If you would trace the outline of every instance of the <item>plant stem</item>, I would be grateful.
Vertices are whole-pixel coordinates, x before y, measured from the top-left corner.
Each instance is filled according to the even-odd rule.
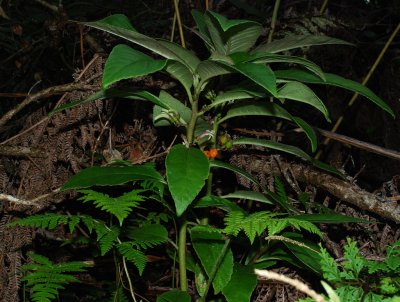
[[[278,13],[280,5],[281,0],[275,0],[275,4],[274,6],[272,18],[271,23],[271,28],[269,33],[267,42],[270,43],[272,42],[272,38],[275,30],[277,18]]]
[[[194,98],[192,104],[191,102],[192,108],[192,113],[190,121],[187,128],[187,139],[189,146],[192,145],[194,138],[195,128],[198,116],[198,102],[197,98]]]
[[[180,283],[180,287],[182,291],[187,291],[188,289],[187,281],[186,266],[186,241],[187,221],[185,215],[182,219],[182,223],[179,230],[178,240],[178,244],[179,250],[178,248],[179,269]]]
[[[210,289],[213,281],[227,252],[231,241],[229,237],[225,242],[224,246],[220,253],[214,266],[213,269],[210,274],[205,288],[203,297],[198,300],[198,302],[203,302],[207,301],[205,300]]]

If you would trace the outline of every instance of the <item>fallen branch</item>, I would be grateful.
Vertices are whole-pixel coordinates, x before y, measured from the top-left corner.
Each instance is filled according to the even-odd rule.
[[[67,84],[50,87],[39,92],[28,96],[20,103],[15,107],[6,113],[0,119],[0,127],[4,126],[11,119],[24,108],[28,105],[40,99],[49,97],[54,95],[63,94],[63,93],[78,90],[93,90],[94,86],[83,83],[71,83]]]
[[[288,170],[292,173],[293,177],[299,181],[318,187],[328,192],[336,197],[349,203],[359,208],[376,214],[384,218],[389,219],[400,224],[400,207],[398,203],[387,198],[381,197],[362,189],[355,184],[340,179],[322,171],[305,164],[297,163],[289,163],[284,161],[280,161],[280,168],[273,164],[271,165],[269,160],[255,158],[250,155],[236,155],[241,157],[246,164],[246,170],[249,172],[263,173],[275,175],[281,175],[283,171]]]

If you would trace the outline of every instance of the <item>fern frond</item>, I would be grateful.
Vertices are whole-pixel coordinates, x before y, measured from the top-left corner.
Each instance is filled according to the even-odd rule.
[[[129,302],[129,300],[127,296],[126,296],[122,287],[119,287],[114,293],[113,291],[112,297],[110,301],[111,302]]]
[[[275,219],[268,220],[267,225],[269,236],[273,236],[280,232],[284,229],[289,226],[291,226],[300,231],[302,229],[319,236],[322,237],[322,234],[318,227],[316,226],[312,223],[308,221],[292,218],[273,218]]]
[[[52,213],[47,213],[43,214],[40,214],[31,216],[14,221],[6,225],[11,226],[25,226],[29,227],[42,228],[51,230],[55,229],[58,225],[63,224],[67,224],[69,220],[69,216],[68,215],[64,215]]]
[[[135,190],[126,193],[121,196],[114,198],[102,193],[91,190],[79,190],[78,192],[85,194],[78,199],[84,202],[93,202],[96,207],[109,213],[117,217],[121,225],[126,217],[128,216],[132,209],[138,206],[139,202],[144,200],[145,196],[139,195],[146,190]]]
[[[146,265],[147,259],[147,258],[143,252],[133,247],[134,243],[130,242],[124,242],[117,245],[118,250],[122,256],[124,256],[127,260],[131,262],[136,266],[138,270],[141,276]]]
[[[108,232],[101,237],[98,241],[99,241],[101,254],[103,257],[108,251],[112,250],[111,249],[114,245],[120,233],[120,231],[119,227],[115,226],[110,227],[112,228],[108,228]]]
[[[35,262],[21,266],[21,270],[30,272],[26,276],[21,279],[21,281],[25,281],[27,287],[31,287],[31,300],[35,302],[50,302],[58,297],[58,292],[60,289],[64,289],[64,285],[73,282],[80,282],[75,276],[66,273],[75,273],[85,271],[86,264],[82,262],[67,262],[55,264],[46,257],[31,253],[28,256]]]
[[[269,212],[263,211],[258,212],[248,215],[240,211],[232,211],[227,214],[225,220],[226,226],[223,232],[236,236],[242,229],[249,239],[252,244],[256,236],[262,234],[267,226],[267,222],[275,215]]]
[[[135,244],[144,249],[158,245],[163,243],[168,240],[168,233],[167,229],[163,226],[159,224],[147,224],[149,225],[144,225],[140,227],[134,228],[128,228],[127,233],[126,232],[127,237],[135,242]]]
[[[228,212],[224,219],[226,226],[224,230],[225,233],[230,235],[237,236],[240,231],[242,228],[242,223],[245,217],[245,213],[240,211],[232,211]]]

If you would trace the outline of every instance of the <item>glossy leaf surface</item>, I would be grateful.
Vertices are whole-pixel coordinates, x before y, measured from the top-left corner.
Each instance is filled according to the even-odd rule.
[[[121,80],[126,79],[134,78],[150,74],[162,70],[165,66],[167,62],[166,60],[155,60],[145,54],[126,45],[121,44],[114,47],[109,56],[106,62],[103,75],[102,84],[103,88],[106,89],[115,83]]]
[[[219,293],[228,283],[233,272],[233,256],[232,252],[229,248],[223,256],[225,240],[221,234],[214,232],[205,231],[203,227],[197,226],[191,229],[190,233],[191,237],[191,241],[195,250],[208,277],[209,277],[217,262],[217,261],[221,254],[223,258],[213,281],[213,286],[215,293]]]
[[[170,192],[171,192],[175,204],[177,216],[180,216],[192,202],[198,194],[204,185],[205,180],[208,176],[209,170],[209,161],[201,150],[193,148],[187,148],[183,145],[175,145],[170,151],[166,159],[166,173]]]
[[[224,295],[228,302],[246,302],[250,301],[253,292],[257,284],[257,278],[251,266],[243,266],[235,262],[233,273],[230,281],[222,291],[223,295]]]
[[[335,86],[343,88],[352,91],[356,92],[365,97],[387,112],[393,117],[395,116],[393,110],[380,98],[367,87],[359,83],[342,77],[334,74],[325,73],[326,82],[322,80],[313,74],[309,72],[302,70],[294,70],[283,70],[275,71],[277,78],[279,78],[292,81],[292,80],[297,81],[308,83],[319,84],[323,84]]]
[[[153,180],[165,183],[165,182],[159,172],[155,169],[154,165],[148,164],[143,165],[121,167],[105,166],[92,167],[82,170],[73,176],[62,186],[61,190],[76,189],[85,188],[93,186],[112,186],[124,184],[130,181],[139,180]]]

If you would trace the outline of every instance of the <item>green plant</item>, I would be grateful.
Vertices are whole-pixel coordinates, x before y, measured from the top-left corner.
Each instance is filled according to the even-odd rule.
[[[366,259],[359,251],[357,247],[357,243],[348,238],[344,250],[344,259],[339,264],[334,260],[324,248],[321,248],[321,267],[323,271],[323,275],[326,280],[333,284],[342,302],[353,301],[392,301],[391,297],[396,296],[400,297],[400,241],[398,241],[391,246],[387,248],[387,258],[379,261]]]
[[[276,263],[276,259],[288,261],[295,265],[307,267],[317,273],[322,274],[319,264],[320,255],[316,244],[287,229],[305,230],[319,236],[320,232],[313,222],[359,222],[359,220],[336,214],[302,214],[290,201],[279,178],[275,180],[275,193],[263,186],[249,173],[231,164],[215,159],[216,149],[227,150],[234,145],[255,145],[297,156],[321,168],[328,168],[297,147],[273,141],[248,138],[232,139],[221,130],[221,126],[234,118],[260,116],[286,120],[302,129],[310,142],[312,151],[316,151],[317,139],[311,126],[301,118],[288,112],[292,101],[303,103],[320,112],[329,121],[328,112],[323,102],[305,83],[334,85],[358,92],[392,115],[392,111],[382,100],[366,87],[336,75],[325,73],[314,63],[304,58],[278,54],[283,51],[305,46],[329,44],[350,44],[340,40],[318,36],[291,37],[255,46],[262,29],[258,23],[246,20],[231,20],[209,11],[204,14],[194,11],[193,16],[199,29],[195,32],[203,41],[210,53],[209,59],[201,60],[192,52],[174,43],[149,37],[138,32],[124,15],[114,15],[98,21],[84,24],[121,37],[162,57],[156,59],[127,45],[117,45],[112,51],[105,65],[102,83],[103,89],[87,99],[64,105],[54,111],[64,110],[97,99],[116,97],[149,101],[154,104],[153,124],[160,127],[174,125],[181,132],[182,142],[172,146],[165,160],[166,178],[162,176],[153,165],[134,165],[120,160],[107,166],[84,169],[73,177],[63,186],[62,190],[76,189],[83,193],[82,202],[92,202],[102,210],[117,218],[119,226],[90,216],[56,217],[49,214],[40,218],[30,217],[15,223],[43,227],[51,227],[59,223],[68,224],[71,230],[81,221],[90,231],[95,230],[102,256],[114,249],[120,253],[133,300],[135,296],[125,260],[131,260],[142,274],[145,262],[144,248],[168,241],[167,233],[164,227],[146,226],[146,218],[135,220],[140,230],[132,234],[122,232],[131,226],[132,210],[142,201],[156,200],[163,205],[169,218],[173,220],[178,239],[173,244],[178,255],[180,291],[174,290],[160,295],[156,301],[189,301],[187,271],[193,273],[200,302],[212,297],[223,297],[227,301],[249,301],[256,284],[253,268],[266,268]],[[179,100],[163,89],[156,95],[144,90],[115,87],[116,82],[152,74],[156,72],[165,72],[182,84],[184,96]],[[262,191],[241,190],[222,196],[213,195],[213,169],[225,169],[240,175],[259,187]],[[143,190],[137,189],[116,198],[86,188],[94,186],[116,186],[127,183],[143,186]],[[209,208],[219,208],[224,211],[225,227],[213,227],[208,224],[208,212]],[[231,245],[247,243],[246,236],[250,242],[249,248],[240,253],[234,253]],[[273,65],[295,64],[305,69],[273,70]],[[233,201],[238,198],[248,200],[250,205],[244,210]],[[251,202],[263,203],[264,211],[252,211]],[[193,249],[188,249],[187,240],[189,232]],[[266,242],[263,237],[268,235]]]
[[[400,301],[400,241],[395,242],[393,245],[388,247],[386,251],[386,258],[377,260],[369,259],[363,256],[357,247],[357,243],[348,237],[344,250],[344,258],[339,262],[335,261],[330,255],[325,248],[321,248],[321,267],[323,271],[323,277],[333,285],[335,295],[330,292],[331,301],[346,302],[360,301],[361,302],[391,302]],[[324,285],[328,292],[332,291],[332,287]],[[300,301],[314,301],[310,299]],[[336,300],[332,299],[336,296]]]
[[[32,263],[26,264],[21,267],[21,271],[25,271],[28,272],[21,280],[26,282],[26,286],[31,288],[31,299],[35,302],[50,302],[58,297],[58,291],[64,288],[65,285],[72,282],[80,282],[75,276],[71,275],[80,272],[84,272],[87,265],[83,262],[74,262],[54,263],[44,256],[32,253],[28,253],[29,257],[32,261]]]

